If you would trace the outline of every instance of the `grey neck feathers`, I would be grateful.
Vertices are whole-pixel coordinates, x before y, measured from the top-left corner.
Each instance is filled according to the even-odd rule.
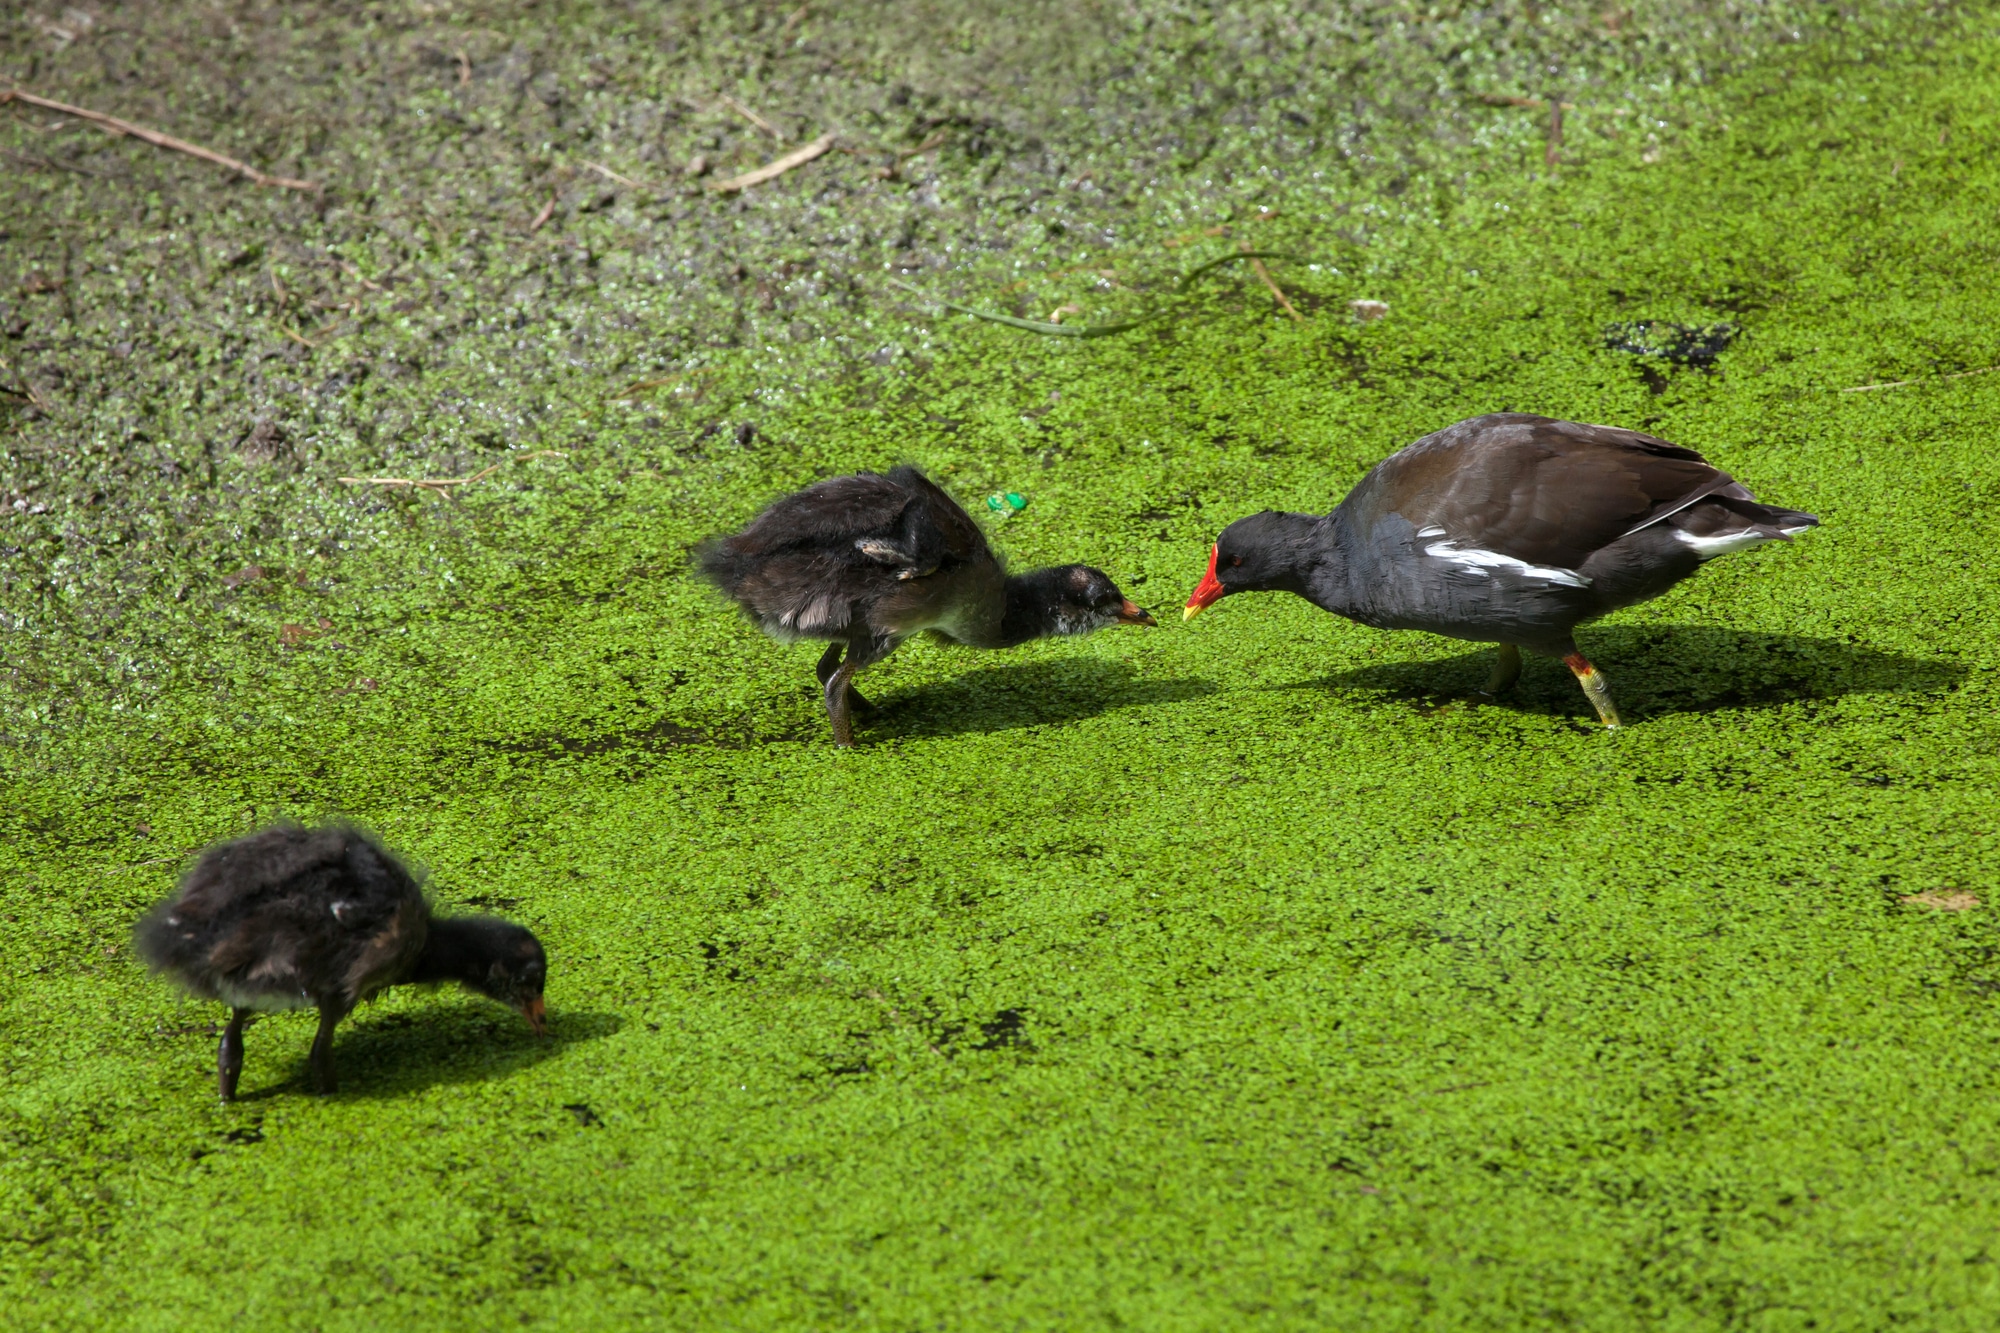
[[[1338,612],[1342,607],[1327,600],[1330,596],[1343,603],[1347,596],[1346,563],[1339,540],[1340,530],[1334,517],[1292,513],[1270,514],[1261,542],[1255,586],[1258,590],[1286,591],[1306,598],[1327,609]]]

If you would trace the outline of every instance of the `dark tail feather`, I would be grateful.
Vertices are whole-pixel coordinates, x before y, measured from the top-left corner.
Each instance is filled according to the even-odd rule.
[[[200,953],[200,941],[183,928],[174,916],[174,901],[170,899],[154,907],[134,928],[133,939],[135,950],[151,970],[156,972],[180,969],[193,959],[189,955]]]
[[[735,550],[729,536],[709,538],[694,549],[696,576],[715,586],[726,595],[735,598],[743,581],[752,570],[756,562],[751,558]]]
[[[1791,530],[1819,526],[1819,519],[1811,514],[1758,502],[1745,490],[1741,496],[1724,494],[1711,498],[1749,525],[1766,530],[1776,540],[1791,540]]]

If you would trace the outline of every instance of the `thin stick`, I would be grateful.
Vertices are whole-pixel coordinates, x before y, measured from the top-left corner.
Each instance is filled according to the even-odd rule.
[[[1164,316],[1169,309],[1162,307],[1131,320],[1105,324],[1067,325],[1059,323],[1029,320],[987,311],[930,296],[910,284],[894,278],[887,278],[889,283],[943,307],[975,318],[1046,335],[1090,339],[1111,336],[1138,329]],[[1188,271],[1175,284],[1175,293],[1184,294],[1196,279],[1223,265],[1247,259],[1253,262],[1262,258],[1289,259],[1294,257],[1283,252],[1265,251],[1242,251],[1205,262]]]
[[[458,86],[462,87],[469,86],[471,79],[471,68],[468,54],[462,47],[454,52],[458,67]]]
[[[632,399],[656,389],[670,385],[684,377],[679,374],[656,378],[636,381],[617,393],[610,396],[612,401],[619,401]]]
[[[835,136],[829,133],[762,167],[724,181],[711,184],[710,190],[717,193],[729,193],[746,189],[773,179],[824,154],[834,146]]]
[[[784,142],[784,136],[780,130],[747,105],[730,95],[724,93],[719,99],[722,104],[737,112],[774,138],[779,143]]]
[[[16,376],[22,388],[18,389],[0,385],[0,392],[23,398],[42,411],[46,412],[51,410],[48,403],[41,397],[25,374],[16,369]],[[7,364],[4,360],[0,360],[0,367]]]
[[[616,172],[601,164],[593,162],[584,162],[584,166],[606,178],[634,189],[647,190],[651,188],[631,178]]]
[[[491,465],[468,477],[435,479],[386,477],[337,477],[337,483],[353,485],[372,485],[393,488],[421,488],[433,494],[447,494],[450,488],[468,485],[483,479],[507,464],[545,456],[566,457],[566,452],[553,450],[537,450]]]
[[[344,261],[336,261],[338,267],[357,281],[365,288],[380,293],[386,289],[362,275],[359,269],[352,264]]]
[[[559,193],[552,193],[550,198],[531,223],[528,233],[533,234],[539,231],[551,218],[559,200]]]
[[[314,182],[268,175],[238,160],[163,133],[102,113],[30,94],[16,88],[0,94],[0,104],[16,100],[102,125],[116,135],[129,135],[159,147],[197,157],[228,168],[247,177],[258,185],[317,193],[321,187]]]
[[[20,152],[6,148],[0,148],[0,152],[13,159],[29,165],[68,171],[94,177],[103,177],[102,173],[71,163],[67,163],[34,154]]]
[[[897,152],[899,162],[925,153],[945,142],[948,136],[948,130],[941,129],[934,133],[916,147]]]
[[[1905,387],[1926,382],[1922,378],[1902,381],[1872,384],[1843,388],[1838,392],[1849,393],[1873,391]],[[1937,377],[1941,380],[1951,380],[1981,375],[2000,370],[2000,366],[1977,370],[1952,373]]]
[[[1563,140],[1563,104],[1552,99],[1549,104],[1550,118],[1544,159],[1546,167],[1554,168],[1560,162],[1560,151]]]
[[[810,6],[802,3],[786,20],[782,26],[777,39],[781,42],[788,38],[795,27],[807,17]]]
[[[1304,318],[1296,309],[1279,286],[1274,281],[1261,259],[1252,257],[1250,262],[1255,272],[1294,321],[1304,323]],[[1242,247],[1246,252],[1251,248],[1246,242]]]
[[[1483,93],[1478,95],[1479,100],[1489,105],[1502,106],[1511,106],[1538,109],[1545,105],[1543,99],[1503,94]],[[1562,110],[1576,110],[1575,104],[1565,102],[1558,104]]]

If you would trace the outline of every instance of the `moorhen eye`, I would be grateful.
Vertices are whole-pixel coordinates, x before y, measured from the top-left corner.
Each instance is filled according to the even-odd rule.
[[[1748,489],[1689,449],[1634,431],[1513,413],[1474,417],[1416,441],[1373,468],[1332,513],[1323,517],[1267,511],[1233,523],[1220,540],[1263,553],[1258,581],[1249,588],[1295,591],[1326,610],[1380,628],[1411,628],[1501,647],[1488,693],[1507,689],[1519,674],[1521,649],[1565,660],[1607,728],[1620,723],[1602,676],[1578,650],[1573,634],[1576,625],[1663,593],[1714,557],[1770,541],[1786,541],[1818,524],[1815,515],[1760,503]],[[1210,572],[1186,604],[1188,618],[1242,586],[1226,588]]]
[[[282,824],[206,851],[173,894],[135,928],[136,949],[154,970],[167,973],[194,995],[233,1006],[217,1054],[218,1089],[224,1102],[234,1099],[243,1060],[242,1030],[252,1012],[315,1006],[321,1018],[308,1063],[318,1092],[336,1091],[331,1045],[336,1024],[354,1007],[388,986],[453,980],[518,1008],[540,1033],[545,1009],[539,977],[545,965],[541,944],[523,927],[490,917],[436,918],[417,882],[389,852],[355,829],[339,825],[318,829]],[[507,958],[531,958],[534,976],[518,988],[506,984]]]
[[[712,539],[697,550],[698,571],[774,638],[827,640],[817,671],[836,746],[852,746],[852,715],[872,709],[851,683],[858,671],[887,657],[908,637],[921,632],[976,648],[1004,648],[1051,635],[1080,635],[1114,623],[1152,625],[1152,617],[1124,597],[1104,573],[1084,565],[1056,566],[1010,577],[967,512],[914,467],[902,466],[883,474],[864,472],[824,481],[773,502],[740,532]]]

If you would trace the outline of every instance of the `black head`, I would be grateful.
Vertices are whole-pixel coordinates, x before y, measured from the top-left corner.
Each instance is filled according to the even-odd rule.
[[[1274,590],[1304,592],[1306,573],[1318,557],[1316,531],[1320,520],[1308,515],[1266,510],[1229,524],[1213,545],[1208,571],[1190,598],[1184,614],[1189,619],[1225,595],[1238,592]]]
[[[1077,564],[1036,571],[1046,591],[1049,629],[1054,635],[1079,636],[1117,624],[1152,625],[1156,623],[1149,614],[1128,599],[1105,573],[1092,567]]]
[[[461,917],[434,920],[427,951],[437,958],[436,980],[448,978],[522,1013],[539,1035],[545,1031],[545,1007],[543,997],[547,968],[545,951],[535,936],[524,927],[494,917]]]

